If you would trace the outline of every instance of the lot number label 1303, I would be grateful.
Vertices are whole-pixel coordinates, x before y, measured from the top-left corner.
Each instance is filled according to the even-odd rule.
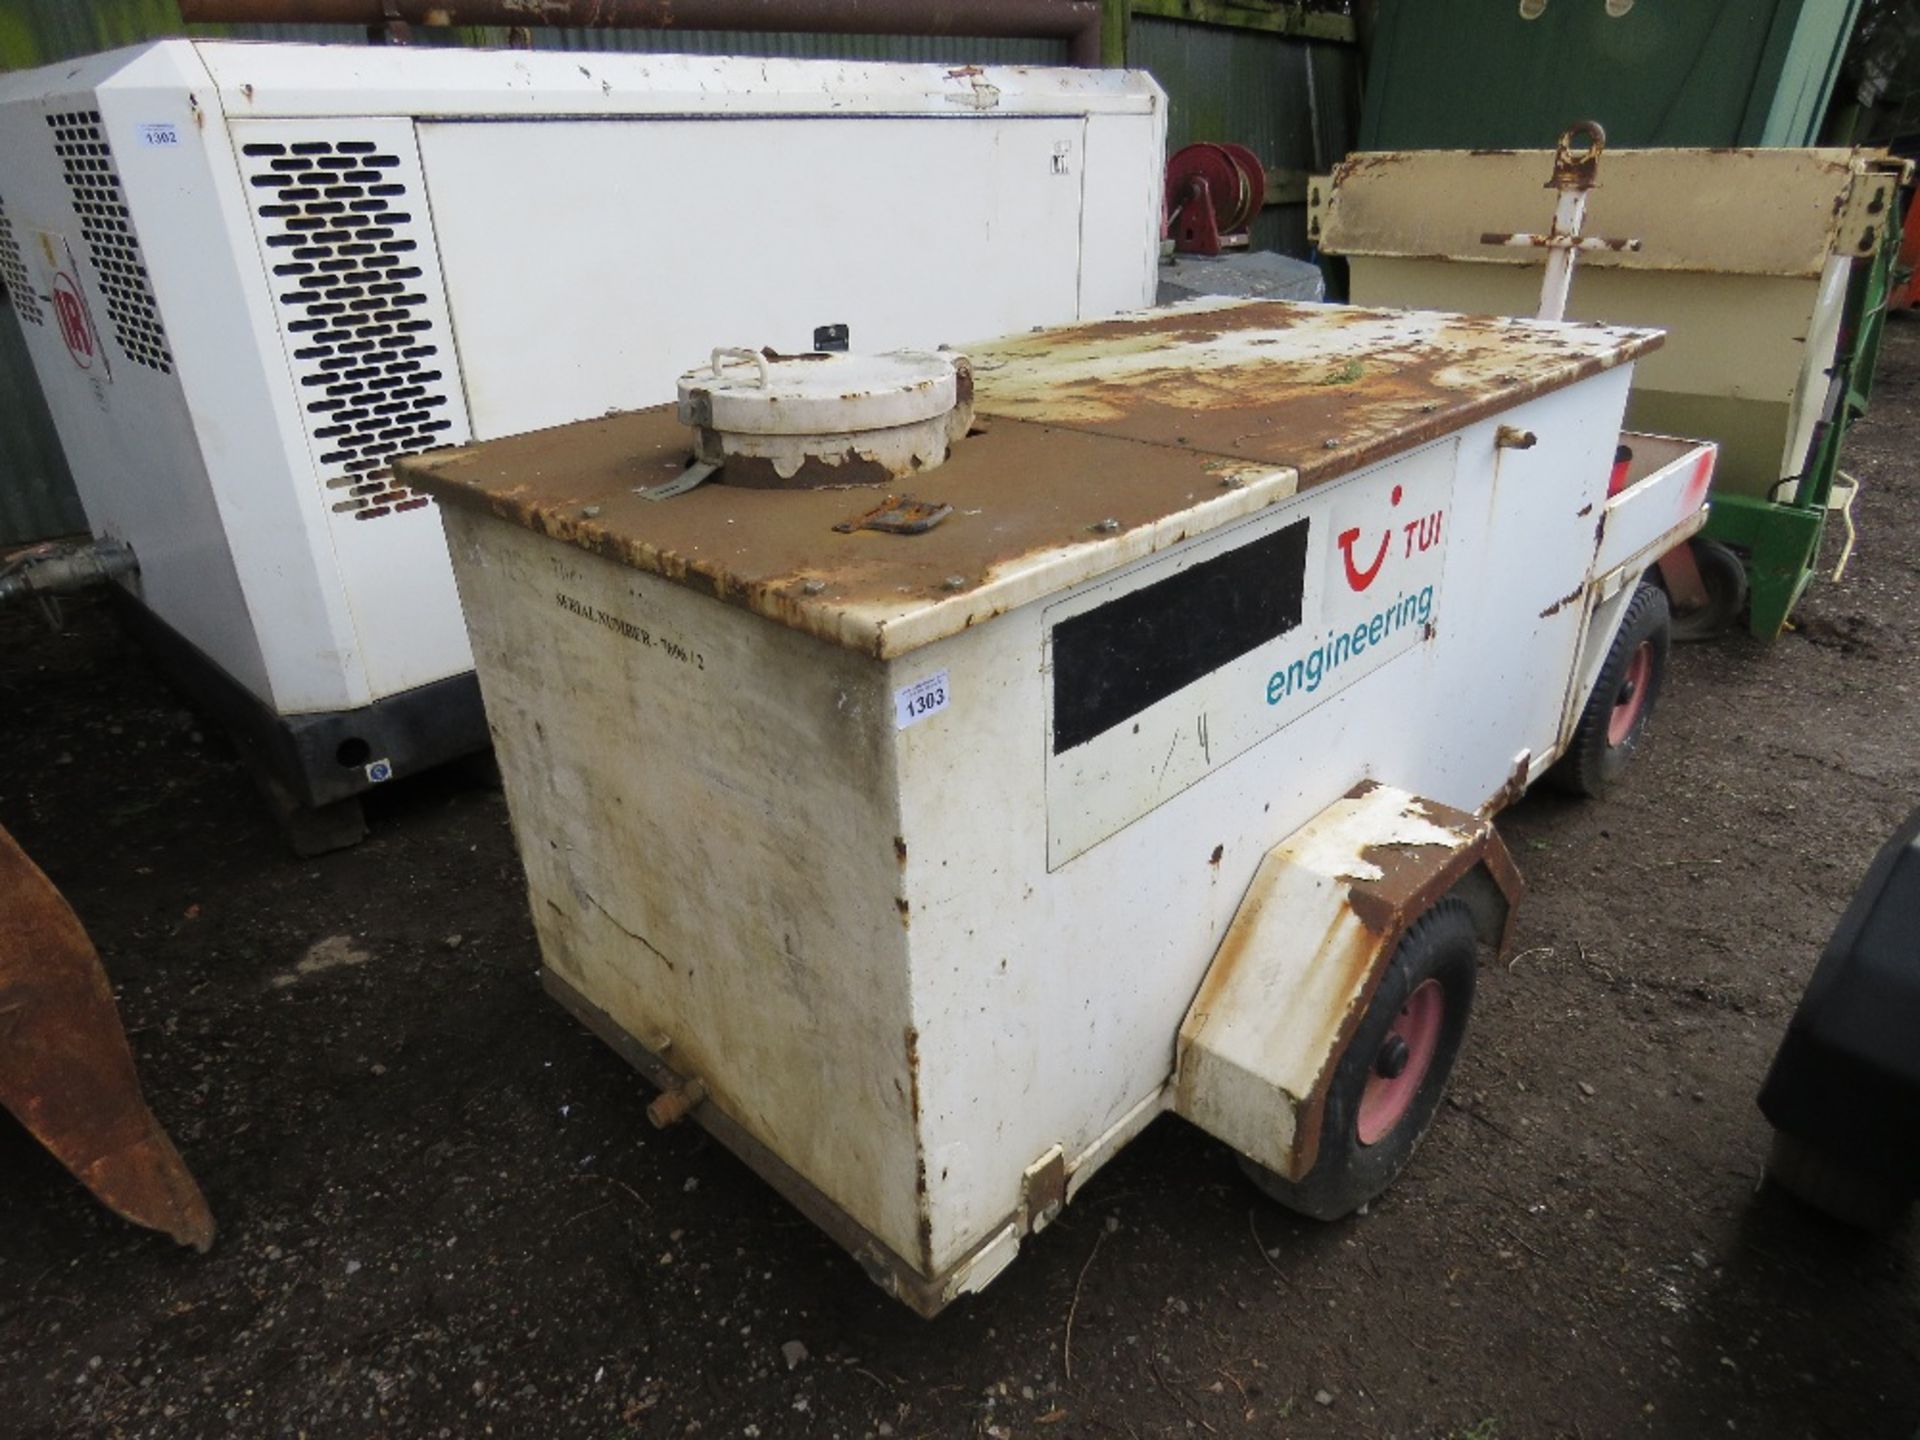
[[[896,729],[904,729],[948,707],[951,695],[947,671],[943,669],[909,686],[894,691],[896,714]]]

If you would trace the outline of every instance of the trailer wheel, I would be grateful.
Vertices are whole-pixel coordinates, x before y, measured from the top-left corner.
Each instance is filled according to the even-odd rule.
[[[1720,542],[1696,536],[1687,543],[1708,594],[1708,604],[1696,610],[1675,612],[1672,621],[1672,637],[1676,642],[1689,643],[1712,640],[1728,632],[1738,620],[1748,603],[1749,583],[1745,565],[1739,554]]]
[[[1304,1180],[1290,1181],[1242,1157],[1242,1166],[1256,1185],[1281,1204],[1314,1218],[1329,1221],[1343,1218],[1384,1191],[1404,1168],[1439,1104],[1464,1037],[1475,984],[1479,944],[1471,913],[1463,901],[1448,898],[1435,905],[1408,928],[1399,942],[1367,1012],[1338,1061],[1329,1086],[1316,1163]]]
[[[1642,582],[1629,604],[1567,750],[1547,775],[1558,789],[1589,797],[1599,797],[1620,777],[1640,744],[1662,688],[1668,664],[1672,628],[1668,598],[1659,587]]]

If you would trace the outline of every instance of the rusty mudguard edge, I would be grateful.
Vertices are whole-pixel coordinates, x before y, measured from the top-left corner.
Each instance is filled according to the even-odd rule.
[[[1345,1048],[1367,1012],[1400,939],[1411,924],[1445,897],[1466,901],[1483,944],[1504,955],[1524,886],[1491,820],[1366,781],[1265,855],[1179,1030],[1174,1109],[1252,1159],[1291,1180],[1306,1176],[1317,1160],[1329,1086]]]
[[[160,1231],[203,1253],[211,1247],[216,1228],[205,1199],[166,1132],[146,1104],[105,971],[81,923],[60,893],[4,829],[0,829],[0,1103],[107,1207],[131,1222]]]

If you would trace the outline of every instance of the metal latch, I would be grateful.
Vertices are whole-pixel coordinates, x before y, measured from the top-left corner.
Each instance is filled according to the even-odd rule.
[[[1029,1231],[1037,1233],[1058,1217],[1066,1202],[1067,1175],[1062,1147],[1054,1145],[1023,1172],[1023,1202]]]
[[[939,524],[953,512],[950,504],[914,500],[908,497],[888,496],[879,506],[868,512],[832,526],[837,533],[850,533],[863,529],[895,534],[910,535],[925,533]]]
[[[657,501],[668,499],[689,492],[709,479],[721,469],[721,465],[692,460],[681,473],[672,480],[654,487],[638,489],[635,493],[644,500]]]

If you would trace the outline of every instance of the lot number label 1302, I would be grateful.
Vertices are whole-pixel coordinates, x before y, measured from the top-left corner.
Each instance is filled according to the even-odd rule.
[[[897,729],[904,729],[947,708],[950,702],[950,689],[947,671],[943,669],[909,686],[894,691]]]

